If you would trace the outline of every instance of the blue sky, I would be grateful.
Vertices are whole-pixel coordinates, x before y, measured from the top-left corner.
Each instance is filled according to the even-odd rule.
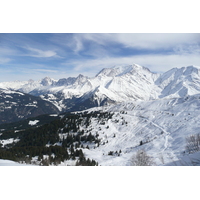
[[[177,33],[173,34],[167,33],[166,34],[160,33],[153,34],[143,33],[144,34],[136,33],[90,33],[78,33],[74,34],[68,33],[57,33],[53,34],[47,33],[28,33],[24,34],[18,33],[0,33],[0,81],[27,80],[31,79],[38,80],[47,76],[57,79],[72,76],[76,76],[80,74],[90,76],[94,76],[103,68],[112,67],[116,65],[127,65],[135,63],[147,67],[152,71],[157,72],[163,72],[174,67],[179,67],[191,65],[195,65],[200,66],[200,34],[196,33]]]

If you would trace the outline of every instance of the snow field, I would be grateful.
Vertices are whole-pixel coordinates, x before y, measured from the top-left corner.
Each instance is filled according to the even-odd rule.
[[[173,100],[170,99],[149,101],[145,102],[141,101],[118,104],[118,105],[101,108],[114,113],[112,118],[105,122],[105,125],[100,125],[95,118],[91,123],[92,134],[98,132],[99,136],[105,144],[95,149],[84,150],[85,155],[95,160],[101,165],[130,165],[130,160],[133,154],[137,152],[137,150],[142,149],[146,150],[147,154],[151,156],[157,165],[161,165],[173,162],[181,158],[186,154],[184,154],[186,142],[185,141],[186,137],[190,135],[199,133],[200,123],[200,111],[199,96],[192,96],[186,99],[184,98]],[[120,150],[123,152],[118,156],[112,156],[108,155],[108,151],[118,151]],[[97,108],[89,109],[89,111],[93,111]],[[143,144],[139,145],[142,140]],[[121,113],[125,111],[125,115]]]
[[[2,145],[2,147],[7,146],[5,145],[11,144],[15,142],[15,143],[19,141],[19,139],[10,138],[5,140],[0,140],[0,142]]]
[[[0,159],[0,166],[31,166],[33,165],[25,164],[20,164],[20,163],[9,160]]]
[[[40,120],[36,120],[32,121],[28,121],[30,122],[28,124],[32,126],[36,125],[39,121]]]

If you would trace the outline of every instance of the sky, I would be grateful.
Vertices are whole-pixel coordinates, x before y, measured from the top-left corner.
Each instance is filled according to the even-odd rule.
[[[135,63],[141,65],[150,69],[151,71],[161,73],[175,67],[180,67],[192,65],[200,66],[200,33],[112,33],[28,33],[0,33],[0,82],[6,81],[23,80],[30,80],[28,79],[38,80],[47,76],[55,79],[64,78],[71,76],[77,76],[81,74],[91,77],[96,75],[102,68],[108,68],[120,65],[130,65]]]

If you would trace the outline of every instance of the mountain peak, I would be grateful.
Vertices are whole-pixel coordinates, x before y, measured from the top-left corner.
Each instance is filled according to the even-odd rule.
[[[144,100],[162,98],[184,97],[188,95],[199,94],[200,92],[200,67],[192,65],[180,68],[174,68],[162,74],[157,74],[150,71],[149,69],[137,64],[130,65],[120,65],[109,68],[102,69],[96,76],[97,77],[89,78],[81,74],[76,77],[69,77],[56,80],[46,77],[39,81],[34,81],[14,83],[0,83],[0,88],[9,88],[36,95],[40,95],[53,94],[58,100],[60,108],[63,109],[68,98],[71,99],[72,97],[79,98],[87,94],[96,92],[96,96],[102,101],[106,98],[116,102],[136,100]],[[58,95],[63,94],[63,97]],[[96,87],[99,89],[95,91]]]
[[[48,77],[46,77],[41,80],[41,84],[44,86],[48,86],[53,85],[51,84],[55,82],[52,78]]]
[[[200,66],[194,65],[190,65],[185,68],[195,68],[200,69]]]
[[[111,68],[105,68],[100,71],[96,76],[96,77],[99,76],[106,76],[110,77],[121,76],[125,74],[130,73],[134,71],[143,70],[148,70],[150,73],[149,69],[148,69],[137,64],[132,64],[134,65],[117,65]]]
[[[200,67],[192,65],[190,66],[184,67],[185,71],[184,69],[184,75],[185,75],[189,74],[194,73],[198,74],[200,69]]]
[[[79,74],[77,78],[83,78],[84,76],[85,75]]]

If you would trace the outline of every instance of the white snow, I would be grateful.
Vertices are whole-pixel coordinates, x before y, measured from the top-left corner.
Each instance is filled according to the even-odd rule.
[[[10,138],[5,140],[3,139],[4,140],[0,140],[0,142],[2,145],[2,147],[7,146],[5,145],[10,144],[14,142],[15,142],[15,143],[19,141],[19,139]]]
[[[180,157],[180,159],[166,164],[165,166],[200,166],[200,152],[196,152],[196,153],[191,154]]]
[[[29,123],[28,124],[32,126],[37,124],[39,121],[40,120],[32,120],[34,121],[29,121]]]
[[[23,96],[24,94],[23,93],[10,90],[6,90],[8,89],[2,91],[7,94],[18,94]]]
[[[59,115],[57,114],[52,114],[48,116],[56,117]]]
[[[34,107],[38,108],[39,107],[34,104],[30,103],[25,105],[27,107]]]
[[[152,157],[156,165],[161,165],[173,162],[184,156],[186,142],[185,141],[186,137],[190,135],[199,133],[200,125],[200,96],[197,95],[186,98],[172,99],[167,99],[150,101],[130,102],[118,104],[114,106],[105,107],[101,108],[104,111],[114,112],[113,118],[106,121],[104,126],[95,118],[92,119],[91,124],[86,130],[83,125],[82,129],[85,129],[85,132],[89,131],[94,135],[98,132],[101,143],[99,147],[87,149],[83,149],[86,156],[97,161],[101,165],[131,165],[130,158],[140,149],[145,149],[148,155]],[[116,155],[112,156],[108,155],[109,151],[118,152],[121,150],[122,152],[120,156]],[[93,108],[88,110],[89,111],[101,110],[99,108]],[[143,145],[139,145],[142,140]],[[125,112],[123,115],[121,111]]]
[[[22,164],[9,160],[0,159],[0,166],[31,166],[33,165],[26,164]]]

